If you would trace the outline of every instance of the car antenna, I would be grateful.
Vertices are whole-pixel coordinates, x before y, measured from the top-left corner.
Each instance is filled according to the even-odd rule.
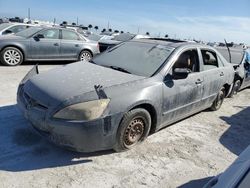
[[[35,66],[36,73],[39,74],[38,65],[39,65],[38,62]]]
[[[224,39],[225,43],[226,46],[229,54],[229,62],[232,63],[231,58],[231,53],[227,42],[226,39]]]
[[[103,91],[103,86],[99,85],[94,85],[95,90],[100,100],[101,99],[107,99],[108,98],[104,90]]]

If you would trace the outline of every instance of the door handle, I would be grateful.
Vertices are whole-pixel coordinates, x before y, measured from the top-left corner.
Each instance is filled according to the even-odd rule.
[[[196,79],[198,80],[194,83],[198,85],[202,83],[204,81],[200,79]]]
[[[79,47],[79,44],[75,44],[75,47]]]
[[[59,46],[59,44],[58,43],[54,43],[54,46]]]
[[[224,72],[222,72],[221,71],[220,76],[224,76]]]

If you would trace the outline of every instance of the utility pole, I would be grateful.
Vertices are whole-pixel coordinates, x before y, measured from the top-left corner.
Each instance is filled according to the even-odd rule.
[[[109,29],[109,20],[108,23],[107,29]]]
[[[56,19],[55,17],[53,21],[54,25],[55,27]]]
[[[30,22],[30,8],[28,8],[28,18]]]
[[[140,30],[140,26],[138,26],[137,34],[139,34]]]
[[[78,16],[77,18],[77,26],[78,24]]]

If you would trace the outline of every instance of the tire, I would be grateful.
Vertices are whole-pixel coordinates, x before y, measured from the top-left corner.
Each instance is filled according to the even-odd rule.
[[[225,90],[225,89],[226,88],[222,87],[219,92],[211,107],[209,108],[213,111],[215,111],[219,110],[223,102],[226,95]]]
[[[125,114],[121,122],[117,132],[116,139],[116,143],[113,149],[118,152],[129,150],[146,139],[149,133],[151,126],[151,117],[148,111],[142,108],[138,108],[130,111]]]
[[[238,78],[234,83],[233,88],[229,96],[230,97],[232,97],[237,94],[241,86],[241,82]]]
[[[1,53],[0,54],[0,59],[2,64],[4,65],[11,66],[15,66],[20,65],[23,61],[23,56],[22,52],[18,49],[14,47],[8,47],[4,49],[3,49]]]
[[[79,56],[79,61],[90,61],[93,57],[90,51],[86,50],[85,50],[81,51],[81,52]]]

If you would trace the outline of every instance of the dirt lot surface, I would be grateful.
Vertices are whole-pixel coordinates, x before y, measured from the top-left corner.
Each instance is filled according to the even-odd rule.
[[[226,99],[221,109],[215,112],[207,111],[202,112],[170,126],[152,135],[142,144],[137,147],[133,150],[121,153],[115,153],[112,151],[98,152],[89,154],[84,154],[67,151],[51,144],[35,133],[29,124],[20,113],[16,105],[16,91],[19,82],[32,66],[30,65],[24,65],[16,67],[8,67],[0,66],[0,178],[0,187],[16,187],[20,188],[39,187],[124,187],[162,187],[166,188],[170,187],[193,188],[200,187],[212,177],[225,170],[250,143],[250,90],[246,89],[232,99]],[[63,65],[57,64],[52,65],[42,65],[39,67],[42,72]]]

